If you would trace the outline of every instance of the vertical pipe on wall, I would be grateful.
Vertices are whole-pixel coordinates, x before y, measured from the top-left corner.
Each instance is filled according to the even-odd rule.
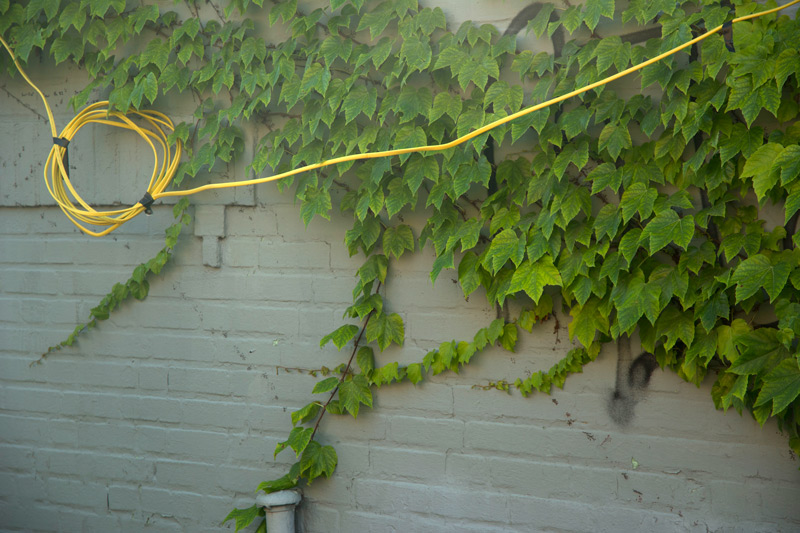
[[[285,490],[267,494],[261,494],[256,497],[256,504],[265,509],[267,530],[270,533],[295,533],[295,508],[301,500],[302,496],[298,490]]]

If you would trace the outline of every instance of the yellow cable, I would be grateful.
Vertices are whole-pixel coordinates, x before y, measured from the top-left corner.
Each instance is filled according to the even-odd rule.
[[[177,141],[174,153],[170,148],[164,128],[175,130],[172,121],[161,112],[129,110],[128,115],[135,115],[148,124],[149,128],[139,126],[122,113],[110,110],[108,101],[102,101],[88,106],[79,112],[58,136],[53,115],[44,95],[26,74],[6,41],[0,35],[0,42],[11,56],[18,70],[26,81],[40,96],[44,103],[53,136],[71,141],[79,129],[88,124],[103,124],[135,131],[145,140],[152,149],[156,160],[147,191],[154,200],[165,197],[189,195],[208,190],[260,184],[279,180],[301,173],[345,162],[386,157],[411,153],[442,151],[460,145],[493,129],[523,116],[545,108],[616,80],[672,55],[705,39],[721,30],[724,26],[720,25],[689,41],[657,56],[620,72],[566,94],[524,109],[479,128],[448,143],[374,152],[352,154],[327,160],[268,177],[238,181],[210,184],[186,190],[165,191],[174,176],[181,154],[181,144]],[[145,206],[138,202],[130,207],[117,210],[97,211],[86,203],[73,187],[63,160],[66,149],[54,144],[48,157],[44,172],[45,181],[50,193],[67,216],[84,232],[93,236],[104,236],[145,210]],[[785,5],[733,19],[732,24],[771,14],[797,4],[800,0],[792,0]],[[85,227],[82,223],[98,226],[109,226],[106,230],[95,232]],[[156,144],[161,148],[164,158],[159,168],[159,156]],[[74,201],[80,204],[81,208],[75,206]]]

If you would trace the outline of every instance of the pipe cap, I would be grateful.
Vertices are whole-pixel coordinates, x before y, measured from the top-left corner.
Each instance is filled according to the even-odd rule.
[[[302,496],[299,490],[295,489],[291,489],[289,490],[282,490],[267,494],[259,494],[256,498],[256,504],[260,507],[270,508],[274,507],[290,505],[296,505],[301,502]]]

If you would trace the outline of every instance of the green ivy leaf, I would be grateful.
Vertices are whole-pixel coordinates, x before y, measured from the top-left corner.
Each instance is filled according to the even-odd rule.
[[[400,226],[389,227],[384,231],[382,244],[385,255],[394,255],[397,259],[403,254],[405,250],[414,251],[414,238],[411,228],[407,225],[398,225]]]
[[[343,381],[339,386],[338,392],[340,405],[355,418],[357,417],[361,403],[372,408],[372,395],[369,384],[366,378],[363,374],[358,374],[351,379]]]
[[[642,221],[646,219],[651,215],[658,193],[654,188],[649,188],[643,183],[638,182],[630,185],[623,195],[620,203],[620,207],[622,211],[623,223],[627,223],[637,211]]]
[[[623,149],[631,148],[632,142],[627,125],[623,125],[607,124],[600,133],[598,150],[606,150],[613,159],[617,159]]]
[[[362,113],[370,120],[375,113],[377,102],[377,90],[371,86],[369,88],[363,85],[356,85],[349,91],[342,104],[345,113],[346,123],[350,122]]]
[[[504,230],[494,237],[490,246],[483,260],[483,266],[493,273],[497,273],[510,258],[515,265],[519,265],[522,260],[525,249],[525,240],[520,238],[514,230],[510,228]]]
[[[484,99],[484,109],[492,105],[495,111],[506,109],[513,113],[520,109],[524,96],[522,87],[517,85],[511,86],[506,81],[496,81],[487,89]]]
[[[404,326],[402,318],[397,313],[389,314],[381,313],[372,317],[366,328],[366,334],[368,342],[377,341],[381,351],[383,351],[393,342],[398,345],[402,345],[404,338]]]
[[[627,286],[616,286],[620,290],[621,296],[616,303],[617,311],[617,319],[620,332],[629,332],[642,316],[646,315],[651,324],[655,323],[661,309],[659,302],[659,298],[661,290],[657,285],[647,283],[639,276],[634,276],[628,281]]]
[[[513,352],[518,338],[518,330],[516,324],[509,323],[504,325],[503,333],[500,338],[501,346],[508,351]],[[469,361],[470,356],[476,352],[473,348],[464,359],[459,352],[459,361],[463,361],[466,365]],[[466,348],[470,344],[462,342],[458,344],[460,349],[463,345]]]
[[[419,36],[413,35],[404,40],[400,50],[400,57],[408,66],[409,72],[419,71],[423,71],[430,65],[432,57],[432,53],[430,45]]]
[[[728,297],[724,291],[720,291],[715,294],[715,296],[702,305],[698,312],[702,327],[709,333],[716,323],[716,319],[720,317],[727,320],[730,316],[730,307]]]
[[[603,334],[607,334],[609,329],[609,323],[607,314],[600,311],[601,300],[591,296],[583,305],[573,305],[570,310],[570,315],[573,317],[568,326],[569,337],[571,341],[575,338],[585,347],[590,346],[594,341],[597,330]]]
[[[423,366],[419,363],[412,363],[406,368],[408,378],[411,383],[415,385],[420,382],[423,378]]]
[[[764,375],[770,373],[778,364],[789,356],[788,350],[779,337],[779,331],[773,328],[761,328],[745,333],[735,338],[736,344],[742,347],[740,355],[734,359],[732,364],[728,371],[734,374],[745,375]]]
[[[793,182],[800,174],[800,145],[794,144],[785,147],[775,159],[773,166],[773,170],[780,169],[780,174],[781,184],[784,186]]]
[[[606,234],[610,239],[614,239],[621,221],[621,216],[618,206],[614,204],[607,204],[601,208],[594,222],[593,227],[598,242],[603,239]]]
[[[736,301],[740,302],[755,294],[761,288],[766,289],[771,302],[775,300],[785,285],[793,267],[788,261],[777,260],[774,264],[769,258],[762,254],[758,254],[741,262],[731,278],[731,282],[737,284],[736,291]]]
[[[474,252],[469,251],[464,254],[459,264],[458,273],[459,283],[466,298],[480,286],[481,280],[478,270],[479,264],[479,260],[477,256]]]
[[[601,16],[613,19],[615,4],[615,0],[587,0],[584,5],[583,14],[583,20],[589,30],[593,31],[597,25]]]
[[[592,196],[608,187],[614,192],[617,192],[622,182],[622,173],[611,163],[603,163],[588,173],[587,180],[592,181]]]
[[[335,388],[339,383],[339,378],[335,377],[329,377],[315,384],[315,385],[312,391],[313,394],[317,394],[329,392]]]
[[[371,347],[365,346],[359,347],[356,357],[357,363],[363,374],[369,377],[372,373],[375,367],[374,353]]]
[[[339,351],[352,339],[353,339],[358,332],[359,328],[354,325],[347,324],[340,327],[331,333],[324,336],[320,342],[320,347],[322,347],[332,340]]]
[[[295,14],[297,6],[297,0],[286,0],[275,4],[270,11],[268,16],[270,26],[274,25],[278,18],[281,18],[284,23],[288,23],[292,19]]]
[[[314,90],[324,97],[331,79],[331,75],[330,70],[321,64],[314,62],[305,71],[301,83],[301,91],[300,96],[303,96]]]
[[[298,410],[293,412],[291,415],[293,425],[297,425],[299,423],[304,423],[315,418],[319,412],[320,406],[317,402],[311,402],[302,408]]]
[[[509,291],[513,293],[524,291],[534,302],[538,302],[542,295],[544,287],[548,285],[562,286],[563,281],[559,272],[555,266],[552,259],[549,255],[545,255],[536,262],[526,260],[517,268],[513,275]]]
[[[274,453],[274,457],[289,446],[296,454],[298,458],[308,445],[314,432],[314,428],[308,428],[295,427],[291,431],[287,440],[277,444]],[[328,378],[332,379],[339,381],[335,378]]]
[[[259,516],[260,508],[254,504],[253,506],[243,509],[234,508],[225,518],[222,522],[223,523],[233,519],[235,520],[235,530],[236,532],[247,527]]]
[[[663,345],[666,350],[672,349],[678,340],[684,341],[685,346],[691,346],[693,342],[695,334],[695,327],[693,318],[673,305],[669,305],[662,311],[657,320],[655,326],[659,336],[663,335],[667,337]]]
[[[373,254],[361,267],[358,272],[361,283],[364,285],[376,279],[381,282],[385,282],[388,269],[388,258],[382,254]]]
[[[321,476],[330,477],[335,469],[338,461],[337,453],[332,446],[323,446],[315,441],[311,441],[305,449],[302,456],[300,463],[301,472],[306,474],[309,483],[314,479]]]
[[[457,121],[462,109],[462,102],[461,98],[448,92],[439,92],[434,99],[432,108],[428,117],[430,122],[434,122],[446,114],[454,121]]]
[[[270,493],[293,488],[296,487],[300,474],[300,463],[298,462],[293,464],[289,473],[275,480],[267,481],[261,483],[256,490],[259,491],[264,491],[269,494]]]
[[[780,144],[774,143],[767,143],[761,147],[747,159],[742,173],[742,177],[753,177],[753,187],[759,200],[763,199],[767,191],[773,187],[777,182],[780,175],[777,171],[773,170],[773,164],[784,149]]]
[[[774,416],[784,411],[800,394],[800,365],[796,358],[789,358],[784,360],[779,364],[768,374],[764,378],[764,382],[754,406],[757,407],[772,402],[772,415]]]
[[[647,225],[642,234],[642,239],[649,238],[651,256],[672,242],[673,242],[685,250],[694,235],[694,219],[692,215],[687,215],[681,219],[673,209],[668,209],[657,214]]]
[[[547,29],[550,20],[550,16],[555,8],[554,4],[547,3],[539,4],[540,8],[537,14],[527,23],[527,31],[533,31],[537,38],[542,37]]]

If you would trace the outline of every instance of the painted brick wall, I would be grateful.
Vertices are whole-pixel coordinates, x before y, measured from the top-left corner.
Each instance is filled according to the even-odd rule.
[[[340,219],[303,226],[296,206],[271,185],[193,197],[195,221],[181,239],[175,259],[154,282],[147,302],[127,305],[74,346],[31,366],[41,352],[67,335],[112,285],[162,246],[162,230],[171,222],[170,206],[155,205],[153,217],[140,217],[104,240],[81,236],[47,197],[40,175],[43,157],[49,149],[49,132],[34,94],[17,79],[0,79],[0,367],[0,531],[218,531],[232,528],[218,524],[232,506],[250,506],[257,483],[283,474],[292,460],[286,451],[274,461],[271,453],[291,428],[289,413],[308,402],[316,378],[297,370],[336,366],[346,357],[330,346],[320,350],[319,338],[339,325],[348,303],[359,258],[349,258],[342,244],[346,223]],[[550,365],[570,348],[563,316],[559,327],[550,321],[522,339],[515,355],[496,349],[483,354],[460,375],[444,374],[415,386],[406,383],[376,390],[375,409],[358,418],[328,416],[322,426],[322,441],[336,445],[340,464],[334,476],[306,488],[298,520],[302,532],[413,531],[785,531],[800,531],[800,464],[773,423],[762,429],[748,416],[714,411],[708,382],[699,389],[659,370],[633,406],[632,422],[620,427],[610,415],[609,403],[617,381],[618,355],[610,350],[551,396],[522,397],[474,388],[495,379],[511,379]],[[381,356],[382,361],[414,362],[443,340],[468,337],[495,317],[478,296],[465,303],[451,273],[445,272],[433,288],[429,283],[430,252],[394,262],[385,294],[387,304],[406,320],[406,345]],[[97,131],[81,133],[71,149],[76,183],[91,201],[131,203],[140,196],[141,161],[149,161],[147,152],[128,136]],[[71,118],[66,102],[84,83],[80,71],[45,65],[30,69],[56,108],[59,125]],[[504,26],[521,6],[515,2],[483,1],[467,17]],[[249,147],[242,160],[207,179],[242,178]],[[455,0],[441,3],[457,26],[466,15]],[[176,101],[171,114],[180,121],[194,106]]]

